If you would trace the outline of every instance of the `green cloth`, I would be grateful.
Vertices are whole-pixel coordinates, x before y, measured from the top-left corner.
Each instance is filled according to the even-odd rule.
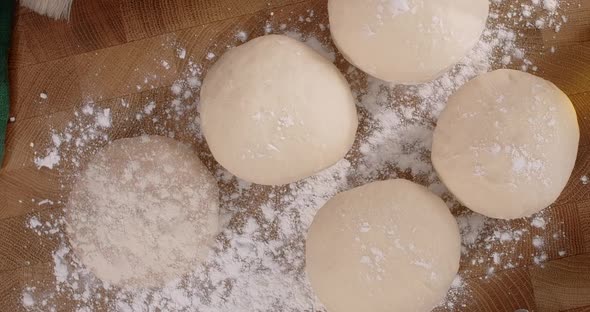
[[[8,57],[10,46],[11,22],[13,11],[13,0],[0,0],[0,167],[1,167],[4,154],[6,129],[8,121],[9,107],[9,94],[8,71]]]

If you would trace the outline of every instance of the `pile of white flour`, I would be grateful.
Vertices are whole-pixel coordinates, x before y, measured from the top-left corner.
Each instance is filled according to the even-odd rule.
[[[543,228],[552,220],[542,213],[522,221],[523,225],[515,228],[510,223],[486,218],[461,208],[437,178],[429,159],[433,128],[448,96],[474,76],[502,66],[519,67],[523,70],[536,71],[535,67],[517,43],[520,35],[511,28],[551,28],[558,31],[566,19],[559,14],[560,1],[555,0],[533,0],[522,6],[507,5],[501,0],[493,0],[490,21],[481,41],[475,49],[451,71],[433,82],[416,86],[395,86],[369,77],[352,67],[347,68],[346,75],[353,87],[361,113],[360,128],[362,133],[349,156],[324,172],[284,188],[262,188],[237,179],[219,167],[215,167],[218,183],[233,191],[223,193],[222,200],[229,224],[217,241],[215,251],[203,266],[195,267],[193,272],[170,282],[161,289],[120,289],[97,280],[79,261],[73,253],[63,232],[63,219],[41,220],[36,216],[31,217],[28,225],[40,235],[51,236],[62,241],[54,254],[55,289],[39,288],[33,282],[23,290],[22,303],[30,311],[59,311],[62,298],[74,303],[78,312],[100,309],[119,311],[315,311],[324,309],[311,291],[304,273],[304,237],[315,213],[333,194],[371,181],[400,177],[411,177],[445,199],[457,217],[463,238],[463,275],[483,267],[488,275],[524,263],[542,263],[548,255],[543,251],[547,238],[533,235],[528,228]],[[65,127],[56,128],[51,134],[52,144],[39,151],[35,161],[38,167],[56,170],[80,167],[85,155],[110,141],[109,129],[119,126],[113,122],[113,112],[88,100]],[[167,103],[148,102],[139,110],[132,112],[135,120],[150,119],[161,134],[174,137],[179,130],[170,124],[182,123],[197,141],[202,141],[197,112],[202,66],[191,60],[183,75],[170,87],[175,99]],[[338,65],[345,64],[322,38],[330,38],[327,26],[316,21],[316,13],[310,10],[304,15],[293,16],[291,25],[274,23],[271,12],[268,22],[260,26],[265,33],[285,33],[304,41]],[[469,302],[469,284],[464,276],[457,276],[445,305],[449,310]],[[511,255],[522,241],[532,245],[536,251],[533,255]],[[317,23],[314,34],[300,33],[300,25]],[[184,47],[177,46],[177,58],[193,60]],[[249,34],[236,30],[236,45],[248,40]],[[205,58],[212,63],[218,55],[211,51]],[[154,117],[155,111],[164,107],[164,117]],[[562,239],[562,233],[549,233],[551,239]],[[129,104],[121,100],[121,109],[130,110]],[[163,67],[172,60],[162,60]]]

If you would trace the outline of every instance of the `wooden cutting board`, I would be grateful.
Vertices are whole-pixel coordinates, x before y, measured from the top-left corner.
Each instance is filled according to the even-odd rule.
[[[180,71],[187,66],[187,59],[180,59],[164,44],[172,40],[183,44],[188,55],[204,61],[209,51],[223,51],[239,28],[254,36],[262,34],[266,20],[280,26],[281,20],[309,15],[309,10],[314,10],[314,23],[300,23],[301,31],[312,32],[322,20],[327,25],[326,2],[321,0],[95,0],[75,0],[70,23],[56,22],[23,9],[16,12],[10,64],[11,94],[11,115],[17,120],[8,127],[7,154],[0,173],[0,311],[22,311],[21,294],[24,284],[51,288],[54,283],[52,253],[58,241],[39,236],[25,226],[31,215],[48,216],[60,213],[63,204],[58,201],[66,190],[60,185],[57,172],[45,169],[39,171],[33,164],[34,152],[48,143],[49,130],[68,120],[84,100],[83,96],[91,96],[102,106],[116,108],[121,98],[128,99],[132,105],[148,97],[169,99],[170,88]],[[456,307],[457,311],[512,311],[522,308],[532,311],[590,311],[590,186],[582,183],[579,178],[590,173],[590,0],[573,0],[564,13],[569,19],[558,34],[548,30],[522,30],[526,35],[517,41],[530,50],[529,57],[539,69],[536,74],[553,82],[570,96],[577,110],[581,129],[579,156],[571,180],[559,200],[546,212],[551,220],[546,231],[561,231],[566,238],[547,247],[548,261],[539,266],[530,261],[488,275],[484,267],[463,258],[462,269],[473,272],[466,278],[472,292],[464,307]],[[134,123],[128,127],[111,129],[110,135],[114,138],[136,135],[147,125]],[[151,90],[138,90],[134,87],[145,79],[145,68],[151,68],[158,76]],[[51,206],[39,205],[30,199],[51,199],[56,203]],[[530,246],[518,245],[516,252],[526,254],[531,252]],[[170,69],[155,65],[163,58],[170,60]],[[73,306],[64,297],[62,311],[69,311]],[[46,102],[39,101],[39,93],[49,94]],[[539,53],[551,47],[555,47],[555,53]],[[517,6],[526,1],[504,0]],[[324,31],[322,38],[330,40]]]

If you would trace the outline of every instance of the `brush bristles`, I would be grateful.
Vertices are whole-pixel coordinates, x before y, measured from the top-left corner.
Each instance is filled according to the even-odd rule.
[[[40,14],[48,16],[55,19],[69,19],[70,11],[73,0],[20,0],[20,4]]]

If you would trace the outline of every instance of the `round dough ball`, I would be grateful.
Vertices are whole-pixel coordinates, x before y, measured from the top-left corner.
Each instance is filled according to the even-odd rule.
[[[290,183],[312,175],[332,165],[345,156],[353,144],[358,122],[354,98],[347,82],[335,66],[308,46],[292,38],[278,35],[269,35],[254,39],[225,53],[211,69],[205,78],[201,92],[201,113],[202,130],[213,155],[218,162],[229,171],[242,179],[259,184],[278,185]]]
[[[489,0],[328,0],[330,28],[334,42],[346,59],[365,72],[380,79],[392,82],[409,84],[425,82],[435,79],[456,63],[475,46],[484,30],[489,10]]]
[[[425,188],[406,180],[390,180],[368,184],[337,195],[327,202],[317,213],[309,230],[306,247],[306,270],[313,289],[328,311],[343,312],[373,311],[378,312],[403,311],[429,311],[443,300],[458,270],[461,246],[458,225],[444,202]]]
[[[451,96],[434,132],[432,155],[433,164],[441,179],[453,194],[468,208],[492,218],[510,219],[528,216],[541,210],[555,201],[565,186],[572,172],[576,158],[579,138],[579,130],[575,111],[571,102],[566,95],[550,82],[530,74],[513,70],[498,70],[478,77],[467,83]]]
[[[71,245],[82,263],[104,282],[131,287],[161,287],[168,281],[190,271],[207,257],[210,247],[219,231],[219,191],[215,180],[190,147],[169,138],[157,136],[144,136],[117,140],[93,156],[72,189],[66,209],[67,231]]]

